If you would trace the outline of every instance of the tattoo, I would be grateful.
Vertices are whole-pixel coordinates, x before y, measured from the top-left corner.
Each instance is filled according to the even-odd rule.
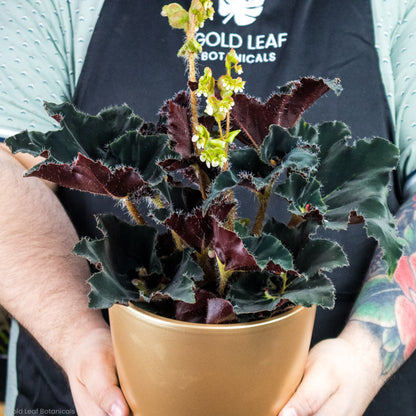
[[[352,311],[351,319],[362,323],[381,341],[381,356],[383,363],[383,375],[390,375],[395,372],[416,348],[416,196],[404,204],[397,215],[399,236],[405,240],[406,244],[402,258],[400,259],[392,280],[387,277],[384,263],[380,252],[377,252],[370,267],[366,281]]]

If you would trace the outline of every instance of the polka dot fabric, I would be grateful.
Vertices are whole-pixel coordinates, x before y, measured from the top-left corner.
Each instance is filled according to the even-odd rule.
[[[395,126],[396,142],[399,146],[401,151],[400,172],[403,184],[407,179],[405,187],[405,196],[413,196],[416,191],[416,178],[414,174],[416,167],[416,0],[372,0],[376,46],[380,60],[380,68],[387,97]]]
[[[71,99],[81,70],[92,33],[104,0],[0,0],[0,137],[5,137],[25,128],[43,131],[53,128],[53,120],[48,117],[42,106],[43,101],[59,102]]]

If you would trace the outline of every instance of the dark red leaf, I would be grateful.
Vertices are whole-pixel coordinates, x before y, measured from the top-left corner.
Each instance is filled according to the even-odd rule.
[[[242,130],[244,134],[240,139],[243,143],[257,147],[262,143],[269,130],[270,125],[275,124],[287,128],[293,127],[304,111],[331,88],[328,83],[321,79],[309,78],[301,78],[300,80],[288,84],[285,88],[290,91],[289,93],[275,94],[264,104],[260,101],[252,97],[248,97],[244,94],[237,94],[234,98],[235,104],[231,112],[231,116],[233,124],[233,128],[237,128]]]
[[[225,265],[225,270],[240,270],[247,269],[255,270],[259,269],[255,259],[247,250],[244,246],[240,237],[235,233],[219,226],[217,223],[213,223],[214,227],[213,228],[213,247],[217,256],[221,263]]]
[[[192,214],[186,215],[175,213],[170,216],[165,222],[164,224],[179,235],[187,245],[193,248],[199,252],[209,244],[212,239],[212,218],[208,216],[203,216],[201,209],[196,209]]]
[[[300,79],[300,81],[293,82],[292,91],[288,96],[283,95],[283,99],[276,100],[275,96],[271,97],[266,104],[270,109],[277,105],[278,117],[274,124],[287,128],[293,127],[302,114],[320,97],[330,90],[330,86],[322,79],[318,79],[305,77]]]
[[[191,157],[193,152],[192,139],[192,130],[190,120],[189,108],[179,105],[172,101],[169,102],[168,123],[168,133],[169,137],[173,142],[173,146],[175,151],[182,155],[182,157],[187,158]]]
[[[212,204],[207,213],[204,216],[201,209],[196,209],[189,215],[174,213],[163,223],[169,228],[179,235],[187,245],[200,252],[209,245],[213,237],[213,226],[218,222],[224,222],[234,205],[233,203],[224,202],[217,204]]]
[[[100,162],[96,162],[78,153],[78,157],[71,165],[65,164],[60,165],[51,163],[41,165],[39,169],[27,175],[51,181],[59,185],[79,190],[98,194],[107,195],[118,198],[122,198],[143,187],[145,183],[134,169],[129,167],[120,168],[112,171]]]
[[[217,324],[237,322],[237,318],[233,307],[231,303],[227,300],[220,298],[207,298],[207,305],[206,324]]]
[[[188,87],[189,87],[191,91],[196,91],[198,89],[199,83],[195,81],[188,81]]]
[[[285,272],[285,270],[278,264],[273,263],[275,262],[270,261],[267,265],[267,266],[265,270],[270,271],[278,275],[279,275],[283,272]]]
[[[188,179],[191,183],[195,183],[199,184],[199,181],[195,173],[195,169],[190,165],[189,160],[166,159],[166,160],[159,162],[159,164],[162,168],[168,172],[179,172],[183,174],[184,178]]]
[[[214,204],[211,205],[208,211],[208,215],[212,216],[218,220],[220,222],[224,222],[228,219],[227,218],[228,215],[235,205],[235,203],[233,202],[227,202],[224,198],[220,203]]]
[[[186,303],[182,301],[177,301],[176,306],[175,319],[188,322],[199,323],[206,323],[206,320],[208,308],[208,299],[216,297],[213,293],[202,290],[195,290],[195,303]]]
[[[363,216],[362,215],[358,215],[356,211],[354,210],[352,211],[351,211],[349,215],[348,224],[360,224],[365,222],[365,220]]]
[[[217,123],[214,117],[206,115],[203,115],[198,118],[199,123],[205,126],[209,132],[212,132],[214,127],[215,125],[216,127]]]
[[[181,106],[186,108],[189,107],[190,103],[190,96],[188,92],[183,90],[176,93],[174,97],[165,101],[162,106],[159,110],[159,114],[162,118],[166,118],[168,117],[169,107],[169,102],[173,102]]]
[[[61,114],[55,114],[51,116],[53,119],[59,123],[62,121],[63,117]]]

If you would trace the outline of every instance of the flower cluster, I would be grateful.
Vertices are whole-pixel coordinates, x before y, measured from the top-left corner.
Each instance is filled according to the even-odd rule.
[[[234,48],[227,55],[225,60],[226,74],[220,77],[217,82],[212,74],[212,70],[207,66],[204,70],[204,74],[200,78],[198,84],[197,95],[206,97],[206,103],[205,112],[216,120],[218,127],[217,137],[210,137],[210,134],[204,126],[198,125],[196,131],[192,139],[201,151],[200,156],[201,161],[205,162],[209,168],[212,164],[213,167],[220,166],[221,168],[227,163],[227,146],[233,141],[240,131],[239,130],[229,131],[228,123],[224,134],[222,130],[221,122],[227,119],[231,110],[234,105],[233,94],[238,93],[243,91],[245,83],[241,77],[232,78],[232,69],[238,74],[242,74],[242,68],[239,64],[238,58]],[[217,85],[218,91],[215,90]]]
[[[234,105],[233,94],[243,92],[245,84],[241,77],[233,78],[231,73],[232,69],[239,75],[243,72],[236,53],[234,49],[231,49],[227,55],[225,60],[226,74],[220,77],[217,82],[215,80],[209,67],[204,68],[204,75],[200,77],[198,84],[197,95],[207,97],[207,103],[205,112],[215,118],[218,123],[226,119],[228,113]],[[217,97],[215,86],[218,86],[220,98]]]
[[[204,26],[204,22],[208,19],[213,20],[214,10],[212,0],[193,0],[188,12],[178,3],[173,3],[166,5],[162,8],[162,16],[168,17],[170,26],[177,29],[183,29],[187,35],[187,39],[184,44],[180,49],[178,53],[179,56],[187,57],[191,54],[197,54],[202,51],[202,47],[194,37],[194,33]]]
[[[196,144],[197,148],[201,150],[200,159],[203,163],[204,161],[208,167],[223,167],[227,162],[227,145],[233,142],[233,141],[240,131],[239,129],[231,132],[223,138],[220,137],[216,138],[211,137],[206,127],[202,125],[196,126],[197,134],[193,134],[192,141]]]

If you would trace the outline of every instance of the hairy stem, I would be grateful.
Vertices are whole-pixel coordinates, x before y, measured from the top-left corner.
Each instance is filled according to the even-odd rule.
[[[259,192],[258,195],[259,203],[259,207],[257,215],[252,229],[252,233],[257,236],[261,235],[261,233],[267,209],[271,194],[272,187],[274,181],[266,187],[263,192]]]
[[[229,271],[225,270],[225,265],[221,263],[217,256],[217,262],[220,278],[218,292],[221,297],[225,296],[224,295],[226,286],[229,279],[232,273],[232,271],[228,270]]]
[[[190,92],[191,115],[192,133],[193,135],[197,133],[196,127],[198,124],[198,117],[197,98],[196,91],[192,90]],[[197,82],[196,81],[195,60],[195,54],[191,53],[188,57],[189,81],[193,83]],[[194,150],[197,155],[200,151],[194,143]]]
[[[172,230],[171,229],[172,237],[173,239],[176,247],[179,251],[183,251],[184,247],[184,245],[183,241],[179,236],[177,233]]]
[[[190,166],[194,169],[197,179],[198,177],[200,191],[203,199],[207,199],[207,196],[206,191],[209,187],[211,182],[208,176],[200,166],[196,163],[195,163]]]
[[[209,249],[207,248],[203,248],[205,249],[202,249],[201,253],[196,252],[198,262],[204,273],[204,278],[206,281],[210,281],[215,282],[217,277],[216,269],[215,268],[215,264],[212,259],[209,255]]]
[[[196,128],[198,124],[198,118],[197,97],[196,92],[192,87],[190,90],[191,118],[192,130],[193,135],[197,133]],[[196,54],[191,52],[187,55],[188,67],[188,78],[189,82],[193,84],[197,82],[196,77],[195,62]],[[190,14],[190,23],[186,33],[187,40],[191,40],[195,35],[196,23],[194,15]],[[194,147],[195,154],[199,155],[199,151],[195,142]]]
[[[130,214],[133,218],[137,225],[145,225],[146,223],[144,219],[130,198],[130,194],[128,196],[124,198],[125,204]]]

